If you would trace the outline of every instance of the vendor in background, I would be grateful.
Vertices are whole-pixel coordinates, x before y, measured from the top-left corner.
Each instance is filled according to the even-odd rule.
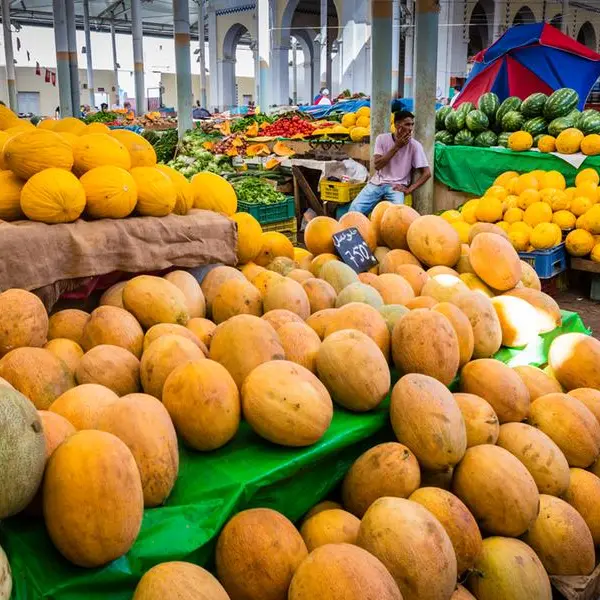
[[[414,123],[414,115],[408,111],[402,110],[394,114],[395,133],[380,134],[375,141],[374,162],[376,173],[350,205],[349,210],[360,212],[367,216],[380,201],[387,200],[395,204],[404,204],[405,195],[411,194],[425,183],[431,176],[431,172],[422,144],[412,138]]]
[[[198,120],[209,119],[211,115],[210,115],[209,111],[201,107],[200,101],[196,101],[196,105],[193,109],[192,114],[192,119]]]
[[[314,105],[323,106],[328,106],[332,105],[332,101],[329,97],[330,93],[328,89],[324,87],[321,91],[319,95],[315,97],[314,101]]]

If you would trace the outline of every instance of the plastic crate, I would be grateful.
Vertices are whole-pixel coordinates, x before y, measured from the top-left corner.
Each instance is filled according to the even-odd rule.
[[[293,196],[287,196],[285,201],[275,204],[265,205],[251,204],[238,200],[238,211],[246,212],[252,215],[261,225],[279,222],[293,218],[295,219],[295,201]]]
[[[559,245],[548,250],[541,250],[529,252],[519,252],[520,258],[532,266],[540,279],[548,279],[557,275],[563,272],[567,269],[567,256],[564,242]]]
[[[297,222],[295,216],[294,218],[283,221],[272,223],[263,227],[263,232],[279,232],[283,234],[295,245],[297,242]]]
[[[355,199],[363,188],[365,187],[366,183],[360,183],[338,182],[326,180],[321,180],[320,185],[320,192],[321,200],[342,203],[348,203]]]

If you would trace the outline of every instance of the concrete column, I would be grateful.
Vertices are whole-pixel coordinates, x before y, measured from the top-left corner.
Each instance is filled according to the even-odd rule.
[[[65,0],[67,21],[67,31],[68,49],[72,104],[73,112],[74,116],[79,116],[80,112],[80,91],[79,74],[77,52],[76,25],[74,0]]]
[[[569,35],[569,10],[570,12],[569,0],[562,0],[562,19],[561,30],[563,34]]]
[[[205,40],[205,16],[206,12],[205,7],[205,0],[199,0],[198,5],[198,24],[199,46],[200,79],[200,101],[203,108],[207,108],[207,92],[206,69]]]
[[[430,166],[433,172],[434,160],[435,111],[437,68],[438,28],[440,5],[439,0],[416,0],[416,18],[415,22],[416,42],[415,51],[416,57],[415,70],[418,75],[415,82],[415,101],[416,115],[415,138],[421,142],[427,156]],[[415,193],[415,208],[422,214],[429,214],[433,212],[434,204],[434,182],[433,177]]]
[[[73,107],[71,91],[71,81],[70,76],[66,9],[65,0],[53,0],[53,9],[55,41],[57,68],[57,82],[59,94],[60,117],[73,116]]]
[[[210,96],[210,109],[211,113],[215,108],[220,109],[219,101],[221,83],[219,80],[219,74],[217,39],[217,22],[216,11],[213,0],[208,0],[208,28],[209,50]]]
[[[10,0],[2,0],[2,13],[3,35],[5,47],[5,56],[6,72],[9,106],[14,112],[18,112],[16,81],[12,37],[10,22]]]
[[[392,57],[389,49],[392,43],[392,4],[387,0],[371,0],[372,41],[371,84],[371,158],[374,154],[375,141],[378,135],[389,132],[389,120],[391,101],[391,87]],[[372,161],[371,168],[375,169]]]
[[[253,40],[250,45],[253,55],[254,77],[254,99],[257,104],[259,103],[260,93],[260,69],[258,48],[258,44],[256,40]]]
[[[279,105],[287,105],[289,102],[289,46],[280,47],[273,47],[273,64],[272,69],[274,78],[275,86],[273,102]]]
[[[391,49],[392,57],[392,73],[391,90],[392,98],[396,98],[398,95],[399,49],[400,31],[400,0],[392,0],[392,51]]]
[[[353,50],[352,54],[353,58],[352,81],[351,89],[355,92],[363,92],[369,94],[371,91],[371,54],[372,34],[370,24],[370,2],[367,0],[356,0],[353,16]],[[386,75],[388,82],[391,77],[391,61],[390,48],[388,47],[384,53],[389,55],[390,70]],[[391,32],[391,18],[392,8],[390,2],[389,13],[389,23]],[[391,46],[391,33],[388,42]]]
[[[404,97],[410,98],[414,96],[414,31],[412,27],[408,29],[404,42],[405,52],[405,84]],[[409,0],[409,7],[414,9],[414,4],[412,0]],[[414,11],[412,11],[413,17],[413,24],[414,22]]]
[[[501,0],[496,0],[494,3],[493,26],[493,33],[492,42],[496,41],[502,35],[504,27],[504,22],[505,8]]]
[[[320,65],[321,73],[320,77],[321,87],[327,87],[329,79],[329,73],[328,38],[328,0],[320,0]]]
[[[113,66],[113,75],[115,91],[115,105],[120,106],[119,82],[118,73],[118,59],[117,54],[116,35],[115,26],[112,22],[110,27],[111,39],[112,50]]]
[[[132,41],[133,47],[134,77],[136,108],[136,115],[143,115],[146,111],[145,87],[143,49],[143,30],[141,8],[141,0],[131,0]]]
[[[401,0],[399,7],[399,20],[398,25],[399,29],[398,38],[398,65],[397,90],[397,97],[401,98],[405,96],[405,82],[406,60],[406,33],[403,28],[404,24],[404,16],[405,2]]]
[[[312,69],[313,92],[311,98],[311,104],[313,98],[319,93],[323,86],[321,79],[321,46],[318,41],[314,43],[314,47],[313,54],[314,58],[313,62]]]
[[[90,23],[89,6],[89,0],[83,0],[84,22],[84,28],[86,48],[87,78],[89,105],[93,109],[95,104],[94,81],[94,77],[92,57]]]
[[[177,96],[178,133],[181,140],[186,132],[193,127],[192,113],[192,89],[190,43],[190,20],[188,0],[173,0],[174,37],[175,49]]]
[[[295,38],[292,42],[292,94],[293,104],[296,105],[298,104],[298,65],[297,52],[298,44]]]
[[[237,104],[236,78],[235,73],[236,60],[233,58],[224,58],[218,60],[219,84],[219,97],[218,101],[219,107],[226,110]]]
[[[270,14],[270,4],[269,0],[257,0],[257,34],[258,70],[255,76],[258,83],[258,95],[257,102],[262,112],[267,112],[268,108],[273,102],[269,77],[271,65],[271,37]]]

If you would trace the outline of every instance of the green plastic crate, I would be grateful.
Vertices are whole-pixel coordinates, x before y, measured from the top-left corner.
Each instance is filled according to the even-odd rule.
[[[250,213],[261,224],[266,224],[288,220],[295,217],[295,202],[294,197],[288,196],[285,200],[277,204],[263,205],[246,203],[238,200],[238,211]]]

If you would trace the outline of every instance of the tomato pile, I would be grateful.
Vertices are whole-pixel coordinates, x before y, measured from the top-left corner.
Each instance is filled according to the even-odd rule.
[[[282,118],[269,125],[262,131],[262,135],[276,137],[290,138],[295,135],[308,136],[312,134],[316,128],[312,123],[296,115],[289,118]]]

